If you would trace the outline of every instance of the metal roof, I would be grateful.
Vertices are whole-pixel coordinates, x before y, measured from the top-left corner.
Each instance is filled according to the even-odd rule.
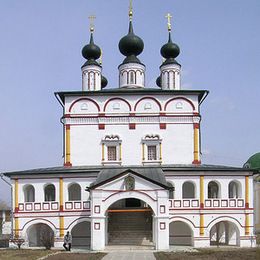
[[[4,175],[10,177],[28,175],[33,175],[37,176],[38,175],[53,174],[57,175],[76,174],[80,174],[84,175],[89,174],[95,175],[97,176],[100,171],[107,169],[112,170],[117,172],[120,171],[124,171],[128,169],[134,169],[137,173],[141,170],[145,172],[149,171],[151,175],[153,169],[161,168],[164,173],[185,172],[189,172],[189,174],[202,171],[206,174],[209,172],[215,172],[214,175],[218,172],[222,173],[225,172],[231,172],[234,174],[241,172],[245,173],[252,174],[252,170],[245,168],[225,166],[215,165],[209,165],[175,164],[168,164],[170,165],[152,166],[153,165],[145,166],[138,166],[134,165],[122,166],[95,166],[97,165],[89,166],[77,166],[67,167],[63,166],[57,167],[39,168],[20,171],[5,172]]]
[[[108,95],[133,95],[131,94],[140,95],[146,94],[171,95],[180,95],[185,94],[198,95],[199,99],[199,103],[201,100],[201,102],[205,99],[209,92],[208,90],[164,90],[157,88],[148,88],[134,89],[128,88],[130,89],[124,88],[112,88],[108,89],[104,89],[99,91],[66,91],[56,92],[54,93],[57,98],[59,97],[59,98],[64,104],[65,97],[68,96],[98,96],[103,95],[101,96]]]
[[[104,184],[117,178],[121,176],[129,174],[129,173],[140,177],[145,179],[153,183],[168,189],[170,188],[167,184],[164,174],[161,168],[132,168],[126,169],[123,168],[119,169],[104,169],[100,171],[95,182],[91,184],[89,188],[93,189]]]

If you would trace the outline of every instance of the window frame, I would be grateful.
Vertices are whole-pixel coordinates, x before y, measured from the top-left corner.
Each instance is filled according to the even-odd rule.
[[[145,164],[161,164],[162,162],[162,140],[158,134],[153,134],[151,135],[146,135],[142,140],[142,163]],[[149,147],[156,147],[156,158],[154,159],[149,159]]]
[[[102,143],[102,156],[101,160],[103,165],[110,164],[112,164],[121,165],[122,159],[122,142],[119,136],[117,135],[106,135],[103,139],[101,143]],[[116,155],[115,160],[110,160],[109,157],[109,147],[115,147],[116,151]]]

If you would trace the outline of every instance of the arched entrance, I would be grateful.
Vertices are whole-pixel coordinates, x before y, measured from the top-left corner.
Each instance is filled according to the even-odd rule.
[[[107,211],[107,234],[106,245],[128,245],[149,246],[153,245],[152,225],[153,227],[153,212],[149,205],[142,201],[138,199],[134,198],[125,198],[127,199],[122,199],[116,202],[109,207]]]
[[[72,238],[72,247],[83,248],[88,248],[90,247],[91,239],[91,223],[88,221],[82,221],[74,226],[71,231]]]
[[[193,246],[193,232],[189,225],[181,221],[173,221],[175,222],[171,222],[169,226],[169,244],[172,245],[178,245],[189,246]]]
[[[39,224],[34,224],[29,227],[27,231],[27,236],[29,244],[29,247],[42,247],[46,245],[46,243],[50,243],[52,247],[53,245],[54,247],[54,233],[52,229],[46,224],[42,223],[37,223]]]
[[[220,221],[213,226],[210,231],[210,245],[218,245],[216,246],[226,245],[224,246],[230,245],[239,246],[239,231],[237,227],[234,223],[227,221]]]

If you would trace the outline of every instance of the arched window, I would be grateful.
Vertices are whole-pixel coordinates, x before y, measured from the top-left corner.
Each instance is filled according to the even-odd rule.
[[[174,199],[174,186],[171,182],[167,182],[167,184],[171,189],[169,191],[169,199]]]
[[[134,71],[130,71],[130,84],[135,84],[136,83],[135,80],[135,72]]]
[[[27,202],[35,202],[35,190],[33,186],[31,185],[27,185],[24,189],[24,201]]]
[[[210,183],[209,181],[208,188],[208,198],[219,198],[220,193],[219,190],[219,186],[215,181],[211,181]]]
[[[53,184],[48,184],[44,189],[44,193],[45,201],[54,201],[56,200],[55,187]]]
[[[182,197],[188,199],[195,198],[195,187],[193,183],[191,182],[185,182],[184,184],[183,182],[182,191]]]
[[[73,183],[75,184],[71,184],[68,188],[68,197],[69,201],[76,201],[81,200],[81,188],[79,184]]]
[[[231,181],[229,184],[228,188],[229,192],[229,198],[237,198],[241,197],[241,191],[239,183],[235,181]]]

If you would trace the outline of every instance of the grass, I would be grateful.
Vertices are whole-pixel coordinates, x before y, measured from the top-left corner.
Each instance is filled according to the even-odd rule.
[[[1,249],[0,252],[0,260],[13,260],[11,259],[20,260],[34,260],[52,253],[54,253],[54,251],[48,250],[37,250],[23,249],[17,250],[19,249]]]
[[[106,254],[107,253],[67,253],[63,251],[53,250],[43,250],[37,249],[33,250],[29,249],[20,249],[22,250],[14,249],[1,249],[0,252],[0,260],[36,260],[42,257],[49,255],[52,255],[48,257],[45,259],[52,260],[65,260],[69,259],[76,260],[85,260],[83,259],[92,260],[99,260],[103,258]]]
[[[233,249],[227,248],[215,248],[213,249],[200,249],[199,252],[162,252],[154,253],[156,259],[165,260],[182,260],[186,259],[191,260],[225,260],[229,259],[236,260],[260,260],[260,249],[258,248],[231,248]]]

